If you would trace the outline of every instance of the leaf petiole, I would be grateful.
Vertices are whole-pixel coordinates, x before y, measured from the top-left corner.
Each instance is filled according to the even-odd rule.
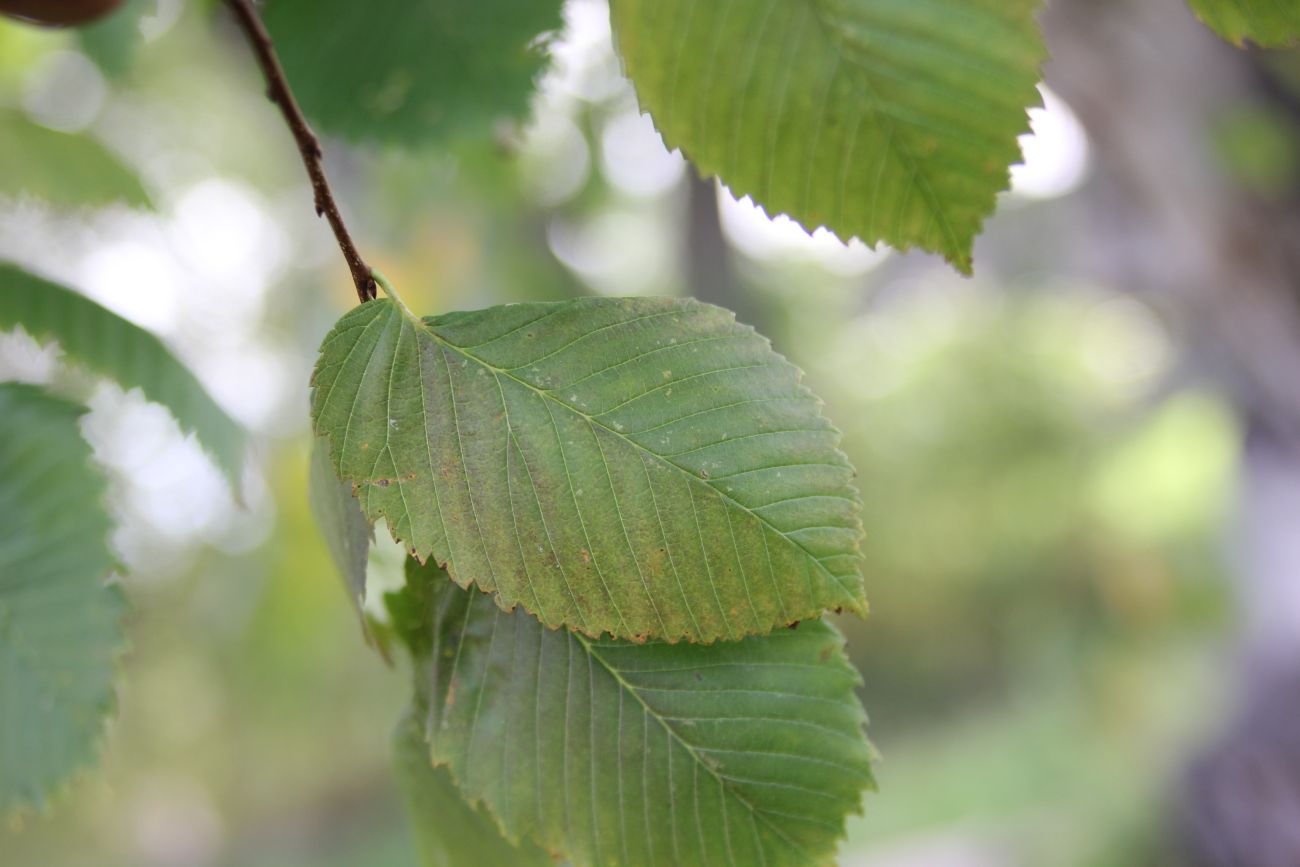
[[[405,304],[389,280],[377,269],[371,268],[370,274],[375,283],[379,286],[390,299],[394,301],[404,314],[413,321],[419,321],[419,319]]]

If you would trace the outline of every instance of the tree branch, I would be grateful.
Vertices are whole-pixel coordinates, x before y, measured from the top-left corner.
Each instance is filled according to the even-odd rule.
[[[318,140],[296,102],[275,52],[272,41],[251,0],[225,0],[247,38],[267,81],[267,96],[280,110],[295,139],[314,191],[316,214],[327,218],[350,270],[361,303],[375,298],[377,289],[371,270],[362,258],[344,223],[323,168],[321,147]]]

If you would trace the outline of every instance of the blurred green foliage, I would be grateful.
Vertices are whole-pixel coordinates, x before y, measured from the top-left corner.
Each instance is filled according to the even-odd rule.
[[[414,145],[463,136],[489,141],[499,125],[525,118],[535,83],[545,64],[544,37],[560,27],[560,0],[477,0],[411,4],[405,0],[375,0],[361,5],[347,0],[273,0],[267,4],[266,22],[304,112],[321,130],[355,140]]]

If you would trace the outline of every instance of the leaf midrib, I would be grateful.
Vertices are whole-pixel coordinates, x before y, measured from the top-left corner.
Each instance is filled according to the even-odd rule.
[[[461,348],[442,337],[424,320],[417,317],[395,303],[389,301],[391,313],[406,318],[438,344],[500,376],[504,376],[543,398],[552,402],[581,417],[594,427],[598,427],[621,441],[625,442],[661,464],[671,467],[684,475],[692,484],[701,485],[772,530],[787,543],[795,547],[814,563],[819,571],[831,580],[855,610],[859,607],[857,599],[845,586],[843,580],[828,569],[823,562],[801,543],[788,535],[763,516],[750,509],[724,491],[699,479],[688,470],[643,446],[588,414],[555,396],[552,392],[538,387],[516,376],[508,369],[498,367]]]
[[[580,643],[590,658],[594,658],[615,680],[619,688],[632,695],[648,716],[658,722],[668,735],[688,752],[693,761],[717,781],[719,785],[744,806],[751,816],[760,821],[781,839],[803,856],[810,856],[805,847],[793,840],[769,819],[765,811],[755,805],[732,785],[730,779],[720,774],[700,756],[695,747],[683,738],[673,725],[649,705],[634,686],[622,676],[621,672],[606,661],[583,635],[572,631],[570,635]]]
[[[877,91],[871,75],[845,49],[835,27],[828,17],[823,0],[804,0],[812,10],[812,14],[840,61],[845,61],[862,82],[869,110],[886,132],[886,147],[902,161],[915,180],[916,185],[952,247],[952,255],[962,257],[962,246],[944,208],[940,204],[929,179],[920,162],[910,149],[905,147],[899,134],[897,121],[881,107],[883,101]]]

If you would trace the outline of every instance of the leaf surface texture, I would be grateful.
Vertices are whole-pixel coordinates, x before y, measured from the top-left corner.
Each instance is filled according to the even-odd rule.
[[[1035,17],[1040,0],[612,0],[611,11],[618,47],[643,109],[649,112],[669,147],[681,148],[704,175],[718,175],[737,197],[749,195],[771,215],[786,213],[810,231],[824,225],[845,240],[854,235],[870,245],[882,241],[901,249],[914,246],[942,254],[962,271],[970,271],[972,242],[1009,180],[1008,166],[1021,158],[1017,137],[1028,130],[1026,109],[1040,99],[1035,89],[1045,51]]]
[[[565,625],[588,634],[704,641],[759,634],[832,608],[865,611],[857,553],[860,526],[852,469],[838,448],[839,434],[820,413],[820,402],[800,384],[800,371],[772,350],[768,341],[718,307],[675,299],[585,299],[555,304],[523,304],[417,320],[386,299],[362,304],[343,317],[323,343],[314,378],[313,413],[316,433],[329,439],[331,463],[339,477],[352,484],[369,520],[385,518],[394,536],[421,559],[433,556],[463,587],[474,581],[506,608],[520,604],[551,626]]]
[[[119,625],[125,603],[116,588],[103,584],[113,565],[105,540],[110,528],[103,504],[105,482],[90,462],[90,448],[79,435],[78,418],[84,410],[26,384],[0,384],[0,530],[0,815],[22,807],[41,806],[70,775],[93,758],[112,701],[115,657],[123,643]]]
[[[507,867],[556,867],[556,862],[546,853],[530,842],[516,847],[504,839],[493,816],[483,807],[472,807],[464,799],[446,766],[433,766],[424,734],[422,720],[410,713],[399,724],[393,735],[394,764],[399,785],[404,795],[422,867],[463,867],[477,864]]]
[[[448,765],[464,796],[482,801],[498,816],[510,839],[531,839],[581,865],[792,865],[823,864],[832,855],[848,814],[858,810],[862,791],[873,785],[870,764],[873,754],[863,732],[865,717],[853,691],[859,677],[844,657],[839,633],[819,620],[761,637],[709,645],[595,641],[571,632],[550,630],[522,611],[504,612],[483,595],[455,587],[438,569],[408,563],[408,588],[426,601],[427,652],[417,670],[417,691],[428,708],[427,735],[435,762]]]

